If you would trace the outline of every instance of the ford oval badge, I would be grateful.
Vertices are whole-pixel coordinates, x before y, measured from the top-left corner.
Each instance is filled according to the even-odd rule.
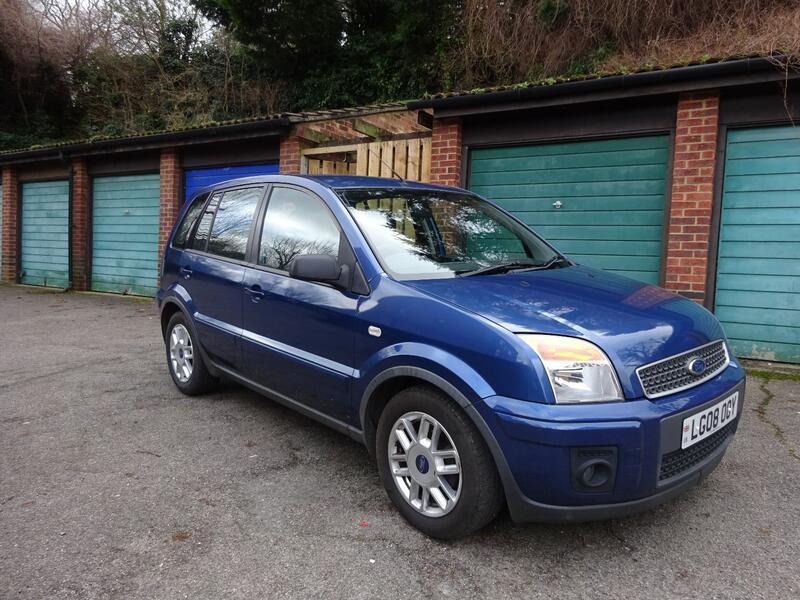
[[[687,365],[687,370],[691,375],[698,376],[702,375],[706,370],[707,367],[704,359],[699,357],[691,358]]]

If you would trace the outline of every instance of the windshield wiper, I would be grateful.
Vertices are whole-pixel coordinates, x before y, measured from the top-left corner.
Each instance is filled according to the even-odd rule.
[[[536,266],[530,262],[514,261],[508,261],[510,262],[500,263],[483,267],[475,270],[459,273],[459,275],[465,277],[500,273],[504,273],[516,269],[522,269]]]
[[[556,255],[546,262],[540,265],[534,265],[527,268],[513,269],[519,272],[524,272],[550,269],[563,262],[567,262],[565,258],[561,256]]]
[[[459,273],[459,276],[466,277],[481,275],[487,275],[505,273],[512,271],[521,272],[549,269],[566,260],[561,256],[556,255],[543,264],[535,264],[530,262],[518,261],[511,261],[483,267],[476,270]]]

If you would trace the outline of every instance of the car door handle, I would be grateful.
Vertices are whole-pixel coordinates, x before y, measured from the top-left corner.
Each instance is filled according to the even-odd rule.
[[[193,271],[192,271],[191,267],[187,266],[181,266],[179,270],[184,279],[189,279],[191,276]]]
[[[258,302],[265,297],[265,293],[258,284],[253,286],[244,288],[244,292],[249,295],[252,302]]]

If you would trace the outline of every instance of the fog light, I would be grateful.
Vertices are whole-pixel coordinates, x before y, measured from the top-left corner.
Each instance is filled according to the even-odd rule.
[[[572,448],[571,453],[571,476],[573,488],[577,491],[584,492],[607,492],[612,490],[614,485],[617,466],[617,448],[612,446],[602,447]]]

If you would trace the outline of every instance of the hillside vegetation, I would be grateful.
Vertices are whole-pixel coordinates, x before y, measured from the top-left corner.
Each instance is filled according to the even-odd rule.
[[[800,56],[800,2],[794,0],[399,0],[0,0],[0,151],[66,139],[124,135],[292,111],[339,107],[410,98],[449,89],[470,89],[548,78],[630,70],[735,56],[778,53]]]

